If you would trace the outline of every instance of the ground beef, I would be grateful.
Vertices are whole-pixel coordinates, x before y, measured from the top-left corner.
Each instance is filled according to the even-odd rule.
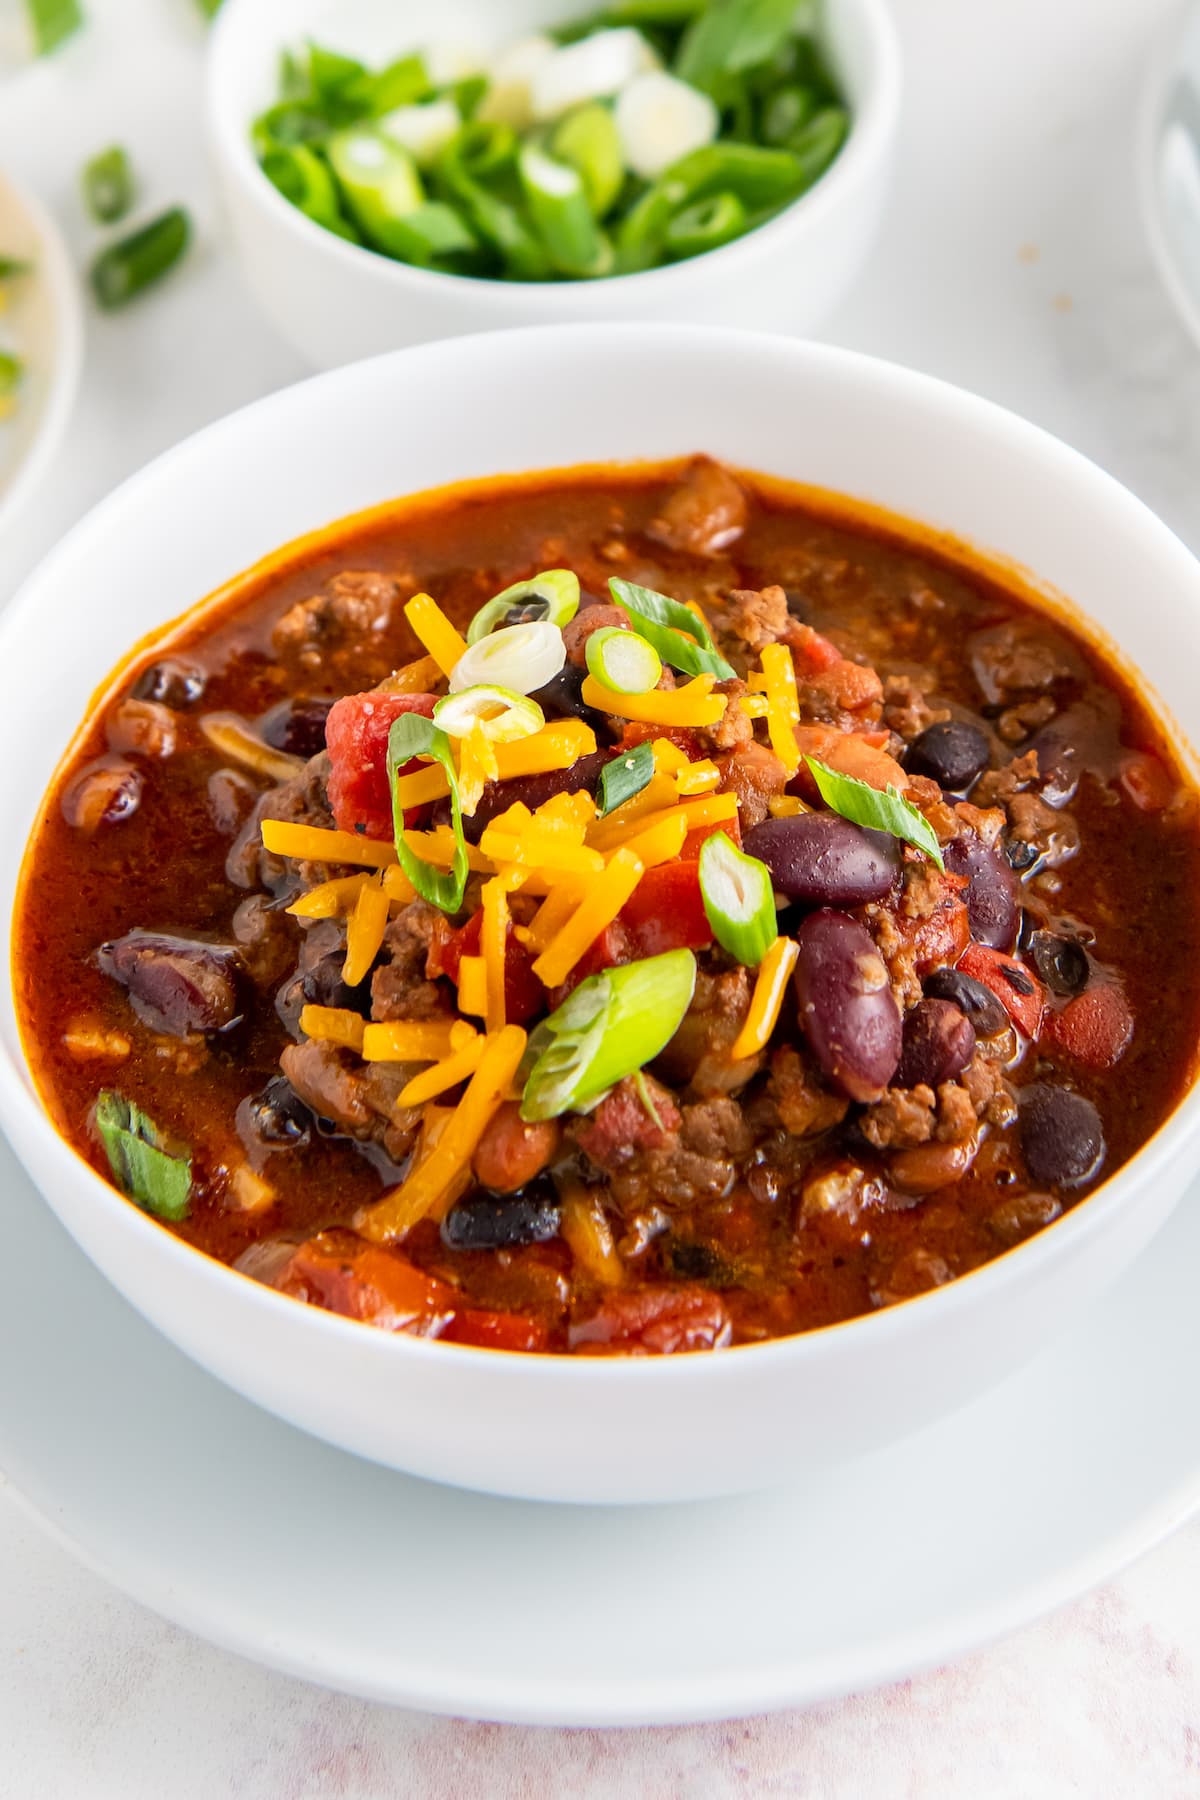
[[[849,1109],[849,1101],[826,1090],[815,1070],[802,1054],[794,1048],[785,1046],[772,1051],[766,1094],[773,1104],[780,1125],[791,1137],[804,1138],[818,1135],[840,1123]]]
[[[718,1097],[684,1107],[682,1114],[680,1140],[684,1150],[715,1159],[733,1159],[748,1155],[753,1143],[753,1134],[739,1105],[727,1097]]]
[[[863,1136],[877,1149],[908,1148],[928,1142],[935,1133],[937,1100],[933,1090],[923,1083],[911,1089],[888,1088],[881,1099],[865,1111],[860,1126]]]
[[[935,1136],[940,1143],[962,1143],[974,1134],[976,1127],[976,1111],[969,1091],[961,1082],[949,1081],[938,1087],[938,1121]]]
[[[919,955],[918,945],[901,931],[891,910],[883,905],[872,903],[861,908],[861,917],[874,940],[887,969],[890,983],[901,1010],[905,1011],[922,998],[922,982],[916,967]]]
[[[418,898],[408,903],[386,929],[380,960],[371,977],[371,1014],[374,1021],[427,1020],[453,1014],[451,994],[426,976],[431,946],[442,914],[426,901]]]
[[[869,665],[845,658],[840,658],[828,667],[806,675],[798,680],[798,692],[802,718],[837,723],[845,728],[873,722],[880,717],[883,697],[883,684],[876,670]]]
[[[332,577],[320,593],[293,605],[278,619],[272,634],[272,645],[280,657],[294,660],[308,670],[326,669],[331,659],[338,660],[347,652],[370,651],[391,627],[400,590],[395,579],[377,571],[345,571]]]
[[[1006,805],[1016,795],[1038,779],[1039,771],[1037,750],[1029,750],[998,769],[985,771],[980,777],[973,791],[974,803],[980,806]]]
[[[1022,702],[1006,709],[999,717],[996,728],[999,735],[1005,743],[1014,744],[1018,743],[1055,717],[1057,709],[1055,701],[1048,695],[1043,695],[1038,698]]]
[[[1054,867],[1068,860],[1077,853],[1080,842],[1079,827],[1069,814],[1051,807],[1037,795],[1027,792],[1014,795],[1007,805],[1012,837],[1021,843],[1028,845],[1041,856],[1047,866]]]
[[[883,722],[901,738],[908,742],[916,737],[931,724],[947,720],[952,716],[950,709],[931,706],[916,679],[908,675],[897,674],[883,677]]]
[[[703,970],[698,971],[692,1003],[675,1035],[657,1063],[666,1079],[679,1089],[690,1087],[698,1097],[729,1092],[743,1086],[761,1065],[762,1055],[733,1062],[730,1052],[749,1010],[752,983],[747,968],[741,967],[713,975]]]
[[[232,933],[237,943],[242,964],[257,986],[270,989],[282,979],[294,957],[296,932],[295,921],[274,907],[263,894],[252,894],[240,903],[232,917]]]
[[[945,898],[944,876],[931,861],[909,862],[904,868],[902,893],[899,903],[899,911],[904,917],[915,920],[931,917],[941,906]]]
[[[334,821],[325,795],[330,763],[325,752],[313,757],[295,776],[264,793],[253,808],[226,857],[225,872],[230,883],[241,888],[263,887],[277,895],[286,890],[300,891],[327,879],[327,865],[292,861],[270,854],[261,845],[261,824],[268,819],[331,828]]]
[[[781,761],[767,747],[750,742],[742,748],[716,757],[716,763],[721,772],[720,792],[734,792],[738,799],[742,831],[750,830],[768,816],[770,799],[784,792],[789,777]]]
[[[1047,691],[1062,681],[1083,679],[1087,673],[1077,652],[1062,636],[1038,620],[1015,620],[975,633],[969,641],[968,650],[972,670],[987,703],[1008,706],[1012,701]]]
[[[697,731],[696,735],[699,745],[706,755],[714,751],[749,750],[753,740],[753,723],[738,703],[748,692],[746,684],[736,677],[716,683],[713,692],[726,696],[730,702],[722,718],[715,726]]]
[[[613,1175],[642,1162],[646,1152],[674,1148],[681,1118],[672,1093],[651,1077],[643,1075],[641,1083],[629,1076],[617,1084],[590,1116],[576,1120],[571,1132],[576,1143],[598,1170]]]
[[[697,457],[691,463],[683,479],[667,498],[659,514],[646,528],[650,537],[674,550],[698,556],[714,556],[734,542],[744,530],[748,517],[746,495],[734,477],[719,464],[707,457]]]
[[[988,847],[995,847],[1007,821],[1007,816],[1003,809],[996,807],[983,809],[970,802],[957,802],[954,807],[954,814],[964,827],[976,835]]]
[[[784,589],[776,584],[760,590],[750,589],[733,589],[714,613],[714,625],[722,637],[734,636],[757,656],[766,645],[779,641],[788,635],[792,622]]]

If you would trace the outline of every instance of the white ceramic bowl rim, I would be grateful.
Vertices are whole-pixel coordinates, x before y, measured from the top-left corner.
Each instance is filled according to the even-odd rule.
[[[900,104],[901,66],[898,35],[886,0],[856,0],[867,18],[874,49],[874,67],[868,92],[852,115],[850,131],[834,162],[808,191],[763,224],[730,243],[696,257],[644,271],[601,277],[594,281],[531,282],[462,275],[423,269],[349,242],[314,222],[286,199],[265,176],[251,151],[250,120],[235,116],[225,97],[223,75],[225,63],[235,52],[239,15],[246,1],[227,0],[213,25],[208,64],[207,107],[210,134],[242,181],[256,189],[260,199],[302,244],[322,244],[330,257],[348,267],[361,266],[364,256],[399,285],[413,284],[434,293],[450,284],[456,288],[465,283],[522,313],[522,296],[550,292],[567,307],[576,303],[584,311],[587,295],[618,282],[623,292],[668,294],[672,286],[701,275],[719,262],[723,271],[733,270],[750,246],[773,241],[800,222],[812,222],[835,208],[858,181],[860,169],[869,169],[891,138]]]
[[[127,479],[66,535],[24,585],[0,621],[0,659],[6,658],[15,629],[37,602],[40,585],[91,529],[94,512],[126,512],[133,521],[156,483],[200,446],[236,440],[240,421],[249,414],[286,413],[311,392],[418,357],[444,361],[448,371],[471,348],[494,344],[499,355],[517,347],[578,341],[581,354],[618,356],[624,346],[656,339],[704,367],[710,354],[760,354],[768,345],[794,362],[810,361],[938,414],[942,427],[976,431],[982,424],[1014,454],[1044,467],[1048,482],[1085,474],[1109,518],[1123,519],[1155,543],[1163,563],[1177,565],[1181,584],[1197,584],[1197,562],[1179,539],[1140,500],[1082,454],[1003,407],[933,377],[842,348],[702,327],[564,324],[445,340],[321,373],[240,409],[195,433]],[[595,1384],[627,1384],[676,1392],[738,1379],[748,1358],[760,1365],[820,1357],[846,1337],[880,1355],[908,1331],[915,1307],[926,1324],[946,1323],[995,1292],[1049,1274],[1107,1228],[1136,1170],[1143,1186],[1156,1180],[1200,1128],[1200,1083],[1194,1070],[1192,1085],[1154,1135],[1111,1179],[1034,1237],[946,1285],[889,1308],[812,1331],[721,1351],[671,1357],[594,1359],[497,1351],[378,1331],[315,1307],[309,1308],[311,1332],[351,1338],[361,1355],[472,1359],[479,1377],[501,1383],[515,1360],[526,1378],[542,1384],[579,1386],[583,1395]],[[12,1056],[6,1043],[0,1056],[0,1118],[11,1129],[20,1155],[33,1142],[64,1183],[85,1178],[94,1202],[127,1232],[154,1235],[157,1253],[218,1288],[232,1280],[241,1283],[247,1305],[260,1311],[264,1332],[284,1308],[290,1318],[297,1302],[215,1261],[158,1225],[99,1176],[58,1133],[32,1088],[26,1065]],[[1194,769],[1196,755],[1176,731],[1174,740]],[[16,1011],[10,982],[2,1003],[10,1020]],[[917,521],[952,531],[953,521]],[[1003,546],[980,546],[980,550],[1003,553]]]

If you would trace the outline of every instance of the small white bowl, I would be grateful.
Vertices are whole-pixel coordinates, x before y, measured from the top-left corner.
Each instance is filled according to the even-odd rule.
[[[9,301],[0,319],[0,345],[23,357],[25,372],[14,411],[0,422],[0,533],[11,524],[47,473],[66,430],[76,396],[82,364],[83,318],[77,279],[62,238],[40,203],[0,174],[0,255],[29,262],[30,272],[11,283]]]
[[[722,324],[806,334],[828,318],[862,264],[875,234],[888,184],[899,108],[901,58],[887,0],[823,0],[822,34],[853,111],[852,130],[836,161],[811,191],[770,222],[726,247],[678,265],[604,280],[526,283],[483,280],[419,270],[344,241],[310,221],[280,195],[257,166],[250,140],[250,121],[277,97],[280,51],[311,37],[379,63],[433,40],[499,46],[532,31],[594,10],[593,0],[444,0],[433,12],[408,0],[225,0],[213,32],[207,77],[210,145],[236,248],[253,292],[284,337],[315,366],[326,367],[429,339],[512,326],[589,321],[653,321]]]
[[[400,494],[501,472],[676,456],[702,448],[740,465],[848,494],[1002,552],[1086,606],[1096,630],[1125,647],[1192,737],[1200,737],[1200,564],[1137,499],[1071,449],[1000,408],[919,374],[818,344],[685,327],[586,326],[504,333],[433,344],[338,370],[269,397],[180,444],[108,497],[61,542],[0,619],[0,754],[19,775],[0,786],[0,913],[10,915],[24,848],[48,783],[98,684],[136,641],[292,538]],[[213,1262],[167,1232],[112,1189],[58,1135],[32,1088],[8,992],[0,1000],[0,1123],[42,1192],[95,1264],[169,1338],[240,1392],[315,1434],[372,1459],[446,1482],[522,1497],[579,1501],[678,1500],[760,1487],[790,1474],[817,1477],[834,1462],[909,1433],[974,1398],[1037,1351],[1128,1264],[1164,1220],[1200,1160],[1200,1089],[1194,1086],[1152,1141],[1096,1193],[1023,1247],[925,1297],[833,1328],[723,1352],[636,1360],[512,1355],[393,1335],[299,1304]]]
[[[1143,221],[1151,250],[1165,288],[1195,343],[1200,347],[1200,5],[1193,3],[1180,15],[1173,15],[1151,60],[1142,103],[1138,145],[1138,179]]]

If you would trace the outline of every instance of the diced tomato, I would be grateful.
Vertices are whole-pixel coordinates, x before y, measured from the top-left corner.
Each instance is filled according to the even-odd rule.
[[[725,832],[740,850],[742,844],[740,814],[735,814],[732,818],[698,827],[688,833],[680,852],[680,861],[696,861],[699,857],[701,848],[705,840],[714,833]]]
[[[787,639],[792,649],[798,675],[802,678],[816,674],[828,669],[843,659],[842,654],[831,641],[812,627],[800,622],[793,622]]]
[[[520,1313],[471,1308],[458,1312],[441,1335],[445,1341],[512,1352],[538,1352],[546,1349],[549,1336],[545,1323]]]
[[[1045,1002],[1044,988],[1036,975],[1017,959],[996,950],[971,942],[962,953],[957,966],[964,973],[981,982],[999,999],[1020,1031],[1031,1040],[1038,1038]]]
[[[647,871],[619,917],[630,933],[636,957],[647,957],[678,948],[703,948],[713,941],[713,932],[706,915],[699,883],[698,862],[690,860],[660,866]]]
[[[576,1141],[599,1169],[610,1169],[628,1161],[635,1151],[663,1148],[680,1126],[680,1114],[669,1091],[651,1077],[643,1076],[643,1084],[648,1083],[655,1117],[646,1106],[643,1094],[631,1079],[625,1078],[611,1090],[591,1115],[575,1124]]]
[[[941,965],[955,963],[968,945],[970,934],[969,913],[961,893],[968,883],[965,877],[945,871],[936,877],[941,893],[932,912],[920,918],[909,918],[898,912],[893,917],[898,930],[913,947],[916,972],[923,977]]]
[[[1138,810],[1148,813],[1162,812],[1173,797],[1175,785],[1168,770],[1158,757],[1148,753],[1134,753],[1127,757],[1117,777],[1117,783]]]
[[[1134,1023],[1131,1010],[1122,989],[1114,983],[1092,987],[1072,1000],[1061,1012],[1048,1016],[1043,1027],[1042,1041],[1090,1068],[1105,1069],[1112,1067],[1122,1056],[1132,1038]]]
[[[691,761],[698,760],[702,753],[697,737],[691,729],[680,727],[667,727],[630,721],[625,723],[622,732],[621,749],[630,749],[643,742],[662,738],[673,744]]]
[[[665,1354],[721,1348],[730,1342],[731,1322],[719,1295],[697,1286],[680,1285],[620,1290],[607,1294],[594,1314],[570,1326],[570,1349],[583,1354]]]
[[[882,791],[891,786],[903,793],[907,785],[907,777],[898,763],[884,749],[889,737],[886,731],[863,731],[845,732],[824,724],[807,724],[796,727],[796,736],[801,755],[810,755],[842,774],[855,777]],[[787,790],[808,799],[816,799],[817,791],[810,772],[804,763]]]
[[[835,663],[804,680],[805,695],[814,697],[819,696],[831,707],[846,712],[862,712],[882,701],[883,689],[881,680],[874,668],[840,657]]]
[[[371,1245],[347,1232],[323,1233],[298,1246],[275,1282],[280,1291],[330,1311],[392,1331],[429,1336],[439,1336],[454,1312],[457,1295],[453,1288],[419,1270],[400,1252]]]
[[[427,694],[398,695],[370,692],[343,697],[331,708],[326,723],[326,742],[332,764],[327,789],[337,828],[386,841],[393,833],[392,807],[386,772],[387,739],[392,723],[404,714],[415,713],[427,718],[433,716],[434,696]],[[409,809],[405,821],[412,825],[422,809]],[[402,774],[419,765],[415,762],[405,765]]]
[[[505,1013],[507,1023],[523,1024],[544,1008],[544,991],[532,968],[534,957],[517,938],[510,918],[506,940],[505,961]],[[479,954],[483,914],[480,908],[463,927],[453,929],[442,917],[434,922],[426,964],[426,976],[431,979],[444,975],[457,984],[462,956]]]

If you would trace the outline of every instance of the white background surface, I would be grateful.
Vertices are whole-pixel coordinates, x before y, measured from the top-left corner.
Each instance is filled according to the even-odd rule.
[[[1192,1526],[1103,1591],[950,1670],[811,1713],[675,1731],[554,1733],[442,1722],[360,1704],[252,1668],[170,1628],[77,1568],[0,1491],[0,1795],[263,1800],[572,1795],[732,1800],[741,1796],[1190,1795],[1200,1791],[1200,1524]],[[1175,8],[1164,0],[896,0],[907,62],[906,114],[893,205],[876,254],[830,336],[969,385],[1047,425],[1125,480],[1200,551],[1200,359],[1172,318],[1151,269],[1137,218],[1132,161],[1136,111],[1151,41]],[[0,550],[1,597],[62,530],[122,477],[191,429],[303,373],[258,318],[229,263],[204,172],[200,96],[203,31],[190,0],[87,0],[93,29],[48,65],[0,72],[0,164],[41,192],[83,256],[91,246],[75,193],[84,156],[115,138],[127,143],[144,178],[147,207],[185,199],[199,227],[187,271],[123,316],[92,320],[83,397],[60,469]],[[6,19],[16,0],[0,0],[0,52]]]

